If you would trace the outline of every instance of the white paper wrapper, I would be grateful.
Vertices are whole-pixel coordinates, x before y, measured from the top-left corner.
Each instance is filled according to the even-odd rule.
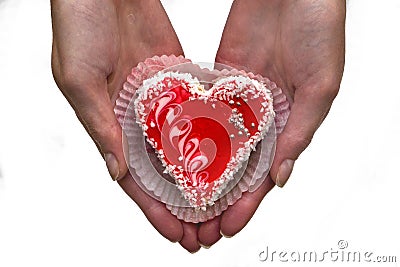
[[[185,221],[194,223],[207,221],[219,215],[242,196],[243,192],[256,190],[266,177],[274,156],[276,135],[281,132],[287,120],[290,111],[288,102],[281,89],[269,80],[258,75],[236,70],[224,65],[200,64],[208,68],[203,68],[197,64],[193,64],[188,60],[182,57],[168,56],[150,58],[133,69],[122,89],[116,102],[115,111],[117,117],[127,138],[128,148],[125,154],[131,175],[143,190],[153,197],[166,204],[167,208],[178,218]],[[193,208],[183,197],[181,192],[177,187],[172,177],[163,173],[164,168],[153,149],[146,141],[141,128],[136,123],[133,101],[135,97],[135,91],[140,87],[144,80],[149,78],[159,71],[178,71],[184,73],[190,73],[197,78],[207,87],[208,83],[212,87],[212,82],[221,77],[241,75],[263,82],[272,93],[274,101],[275,120],[268,133],[258,145],[256,151],[252,152],[249,159],[235,175],[233,180],[229,182],[214,205],[208,206],[205,210]]]

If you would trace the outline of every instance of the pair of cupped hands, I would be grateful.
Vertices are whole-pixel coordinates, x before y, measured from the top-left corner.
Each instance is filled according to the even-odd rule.
[[[247,193],[218,217],[200,224],[187,223],[179,220],[166,209],[165,205],[143,192],[131,177],[127,169],[122,148],[122,131],[113,111],[115,101],[121,88],[132,68],[145,59],[157,55],[183,55],[183,51],[176,34],[162,5],[159,0],[52,0],[53,42],[52,65],[54,77],[57,84],[105,159],[110,174],[139,207],[158,232],[172,242],[179,242],[181,246],[190,252],[197,252],[201,246],[210,247],[222,237],[234,236],[246,225],[267,193],[276,185],[282,188],[290,176],[295,161],[310,142],[315,132],[326,116],[339,89],[344,67],[344,56],[345,0],[269,0],[235,0],[231,8],[216,57],[216,61],[268,77],[280,86],[291,104],[291,113],[284,129],[277,139],[276,154],[268,177],[255,192]],[[193,14],[196,20],[200,15]]]

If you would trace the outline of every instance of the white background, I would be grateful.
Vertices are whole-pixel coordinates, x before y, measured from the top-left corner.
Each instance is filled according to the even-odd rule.
[[[211,248],[192,255],[161,237],[147,221],[138,208],[109,177],[103,161],[69,106],[53,82],[50,66],[51,28],[49,0],[2,0],[0,4],[0,266],[136,266],[146,263],[153,266],[268,266],[276,265],[258,260],[258,254],[268,246],[270,250],[305,251],[323,251],[337,248],[337,242],[342,239],[349,242],[348,251],[371,251],[378,255],[396,255],[400,262],[399,170],[400,162],[400,84],[399,80],[400,62],[400,0],[353,0],[348,4],[347,23],[347,51],[345,72],[340,92],[327,119],[315,136],[311,145],[297,162],[292,177],[284,189],[275,188],[264,200],[258,211],[246,228],[232,239],[223,239]],[[180,39],[187,57],[197,61],[213,61],[231,1],[214,1],[164,0],[164,4]],[[328,262],[311,266],[330,266]],[[376,266],[397,266],[394,264],[380,264]]]

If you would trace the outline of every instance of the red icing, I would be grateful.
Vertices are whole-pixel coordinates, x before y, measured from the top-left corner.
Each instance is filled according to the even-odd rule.
[[[228,134],[223,126],[214,120],[210,118],[210,112],[209,108],[210,104],[198,101],[189,101],[189,97],[193,95],[180,84],[171,88],[166,92],[174,92],[177,96],[174,100],[169,102],[169,105],[161,109],[158,118],[158,125],[162,126],[161,130],[155,126],[157,122],[155,110],[159,107],[160,103],[155,103],[155,109],[150,110],[146,123],[148,128],[147,133],[149,138],[153,138],[157,144],[155,147],[158,150],[163,149],[165,156],[165,161],[171,165],[182,165],[183,159],[178,159],[181,155],[178,148],[172,144],[178,144],[184,137],[179,136],[172,139],[173,143],[169,142],[167,134],[171,131],[171,127],[165,122],[169,111],[168,109],[171,105],[178,104],[182,105],[186,108],[181,116],[175,118],[179,120],[185,117],[191,117],[191,131],[186,138],[188,140],[197,139],[200,141],[199,148],[195,150],[191,158],[193,158],[204,155],[208,158],[216,159],[201,170],[211,174],[204,182],[211,183],[220,177],[225,169],[231,157],[231,152],[230,139]],[[183,174],[186,178],[191,176],[195,173],[183,168]],[[177,125],[182,130],[189,125],[187,123],[182,123]],[[192,180],[187,179],[188,186],[196,186]],[[186,142],[184,147],[190,147],[190,143]],[[206,140],[211,139],[213,143]]]
[[[250,94],[244,98],[227,94],[228,98],[221,101],[219,92],[232,90],[238,87],[235,82],[231,82],[214,89],[204,102],[201,95],[189,92],[190,83],[176,78],[165,77],[158,85],[162,84],[163,88],[159,94],[153,94],[150,98],[140,100],[144,106],[143,117],[147,129],[145,131],[151,143],[170,170],[177,181],[190,196],[189,201],[195,206],[205,205],[201,198],[211,199],[214,195],[219,186],[215,183],[223,176],[232,158],[236,156],[238,149],[243,148],[245,142],[249,141],[252,136],[258,133],[259,122],[265,113],[260,111],[261,103],[266,99],[254,97]],[[246,132],[230,121],[232,114],[242,114],[242,122]],[[156,87],[151,87],[148,91],[157,90]]]

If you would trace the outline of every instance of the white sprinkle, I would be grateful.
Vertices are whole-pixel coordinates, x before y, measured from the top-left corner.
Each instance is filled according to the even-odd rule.
[[[154,122],[152,121],[151,120],[150,126],[153,128],[156,126]]]

